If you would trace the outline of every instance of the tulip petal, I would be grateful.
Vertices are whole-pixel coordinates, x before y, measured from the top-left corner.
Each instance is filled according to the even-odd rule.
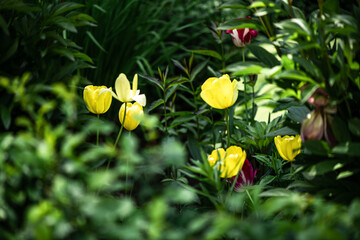
[[[233,105],[236,101],[238,97],[238,90],[237,85],[238,81],[237,80],[233,80],[232,84],[233,90],[233,97],[231,105]]]
[[[83,94],[83,98],[89,111],[93,113],[95,113],[95,109],[93,109],[92,104],[89,103],[94,102],[94,98],[92,94],[92,88],[93,86],[91,85],[89,85],[85,87]]]
[[[208,156],[208,159],[209,165],[213,167],[219,160],[221,161],[225,156],[225,150],[222,148],[218,148],[220,149],[216,149],[212,151],[211,155]]]
[[[141,106],[145,107],[146,105],[146,98],[145,94],[138,94],[134,96],[133,99],[135,101],[141,105]]]
[[[121,73],[116,80],[115,85],[115,89],[117,97],[118,95],[117,99],[118,99],[122,102],[126,102],[130,101],[130,84],[125,74]]]
[[[219,78],[213,77],[208,78],[206,81],[205,81],[201,87],[201,89],[202,91],[211,87],[213,83],[213,81],[217,80]]]
[[[133,86],[132,84],[133,88],[132,91],[133,95],[131,95],[131,97],[135,96],[137,92],[138,82],[138,76],[139,75],[135,74],[133,80]]]

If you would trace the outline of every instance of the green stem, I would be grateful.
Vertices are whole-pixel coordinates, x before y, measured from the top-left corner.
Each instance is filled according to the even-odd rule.
[[[223,74],[225,71],[225,67],[224,52],[223,46],[223,42],[221,39],[221,56],[222,66],[222,70]]]
[[[288,4],[289,8],[290,18],[293,18],[294,15],[292,5],[292,0],[288,0]]]
[[[225,110],[225,115],[227,127],[227,148],[231,147],[230,146],[230,124],[229,120],[230,122],[229,110],[227,107]]]
[[[127,196],[127,192],[128,180],[128,164],[129,166],[128,161],[129,158],[126,158],[126,175],[125,190],[125,196]],[[131,136],[131,131],[129,131],[129,136]]]
[[[244,93],[245,109],[245,117],[247,123],[248,121],[248,115],[247,100],[246,84],[246,76],[244,76]],[[245,48],[243,48],[243,61],[245,64]]]
[[[277,168],[277,166],[276,161],[274,156],[272,156],[272,158],[271,158],[273,163],[273,167],[277,177],[278,180],[279,178]]]
[[[199,111],[198,110],[197,102],[196,97],[196,93],[194,88],[193,85],[192,81],[190,81],[190,85],[193,93],[193,97],[195,106],[195,112]],[[197,129],[196,134],[197,132],[197,137],[199,140],[199,122],[198,115],[195,115],[196,119]]]
[[[164,113],[165,127],[165,131],[167,137],[168,135],[168,129],[167,122],[166,107],[166,102],[165,98],[166,100],[165,93],[165,89],[164,92],[164,105],[163,103],[164,107]]]
[[[96,144],[98,147],[99,143],[99,126],[97,129],[97,139]],[[98,113],[97,116],[98,120],[100,117],[100,116]]]
[[[294,180],[295,181],[296,181],[296,177],[294,172],[294,168],[292,162],[291,163],[291,167],[292,173]]]
[[[251,117],[252,122],[254,122],[255,116],[255,89],[254,91],[255,87],[255,83],[252,87],[252,119]]]
[[[212,127],[213,140],[214,150],[216,147],[216,135],[214,131],[215,131],[214,126],[214,125],[213,110],[211,109],[210,111],[211,113]]]
[[[127,107],[127,103],[123,103],[125,104],[124,111],[123,124],[121,124],[121,127],[116,140],[114,144],[114,147],[115,149],[117,145],[123,130],[125,122],[126,113]],[[109,167],[112,159],[110,158],[107,165],[106,169],[107,171]]]

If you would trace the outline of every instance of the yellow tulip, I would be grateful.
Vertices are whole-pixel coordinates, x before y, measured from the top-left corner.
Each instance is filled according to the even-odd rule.
[[[134,75],[133,82],[133,89],[130,88],[130,83],[125,74],[121,73],[118,77],[115,82],[115,92],[111,91],[111,93],[115,99],[125,103],[135,101],[141,105],[141,106],[145,106],[146,104],[146,97],[144,94],[140,94],[140,90],[137,89],[138,81],[138,75],[136,74]]]
[[[137,128],[137,127],[140,123],[140,118],[144,115],[142,106],[139,103],[135,102],[134,104],[130,103],[124,103],[121,107],[119,113],[119,119],[121,123],[128,131],[131,131]],[[124,121],[124,116],[125,108],[125,104],[127,104],[126,107],[125,124]]]
[[[95,114],[102,114],[106,112],[107,112],[110,107],[112,101],[112,97],[109,91],[103,91],[107,89],[110,90],[111,92],[111,88],[109,89],[105,86],[97,86],[89,85],[87,86],[86,86],[83,92],[83,98],[89,111]]]
[[[230,178],[236,176],[242,168],[246,158],[246,152],[241,149],[243,148],[236,146],[230,146],[226,151],[222,148],[215,150],[212,151],[211,155],[208,156],[208,161],[211,167],[217,166],[217,167],[221,172],[220,178]]]
[[[278,136],[274,138],[275,144],[278,151],[281,157],[285,160],[289,161],[293,161],[297,155],[301,152],[301,137],[298,135],[294,136],[283,136],[285,137]]]
[[[203,100],[212,107],[218,109],[223,109],[227,108],[231,106],[236,102],[238,96],[237,81],[236,79],[231,82],[229,75],[225,74],[219,78],[213,77],[207,79],[201,87],[201,91],[202,90],[200,95]]]

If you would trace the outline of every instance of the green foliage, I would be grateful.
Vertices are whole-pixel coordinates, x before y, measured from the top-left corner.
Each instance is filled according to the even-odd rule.
[[[4,0],[0,2],[0,93],[1,132],[0,137],[0,239],[296,239],[360,239],[359,182],[360,113],[358,106],[360,101],[359,46],[360,8],[334,0],[319,1],[316,6],[308,4],[303,14],[300,1],[224,1],[217,7],[217,1],[97,1],[38,1]],[[145,115],[136,131],[122,133],[118,146],[116,136],[120,127],[117,118],[118,102],[113,103],[112,112],[97,117],[87,112],[82,97],[82,85],[87,82],[112,87],[116,76],[122,72],[132,75],[137,71],[141,79],[139,88],[146,93],[149,104],[144,109]],[[234,105],[224,110],[210,108],[200,97],[202,83],[209,77],[217,77],[227,73],[237,80],[238,98]],[[209,165],[208,156],[213,149],[240,146],[246,153],[246,162],[234,179],[221,178],[219,169]],[[300,155],[292,162],[282,159],[274,143],[274,137],[280,135],[296,135],[302,133],[304,139]],[[250,28],[260,31],[258,36],[241,48],[234,47],[225,29]],[[318,118],[309,124],[312,135],[304,130],[306,121],[315,114]]]

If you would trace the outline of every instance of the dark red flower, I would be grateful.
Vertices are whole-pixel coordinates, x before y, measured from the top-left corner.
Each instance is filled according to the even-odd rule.
[[[254,171],[254,170],[250,162],[246,159],[242,168],[238,175],[237,180],[234,187],[234,190],[238,192],[242,190],[240,189],[245,186],[249,186],[253,185],[254,179],[257,172],[257,170]],[[229,182],[235,181],[236,176],[233,176],[235,177],[229,179]]]
[[[245,45],[246,44],[251,42],[252,37],[257,37],[258,33],[259,32],[250,28],[245,28],[243,29],[237,29],[227,30],[226,33],[230,34],[232,37],[233,43],[238,47],[244,47]],[[246,19],[251,19],[250,17],[246,17]]]

